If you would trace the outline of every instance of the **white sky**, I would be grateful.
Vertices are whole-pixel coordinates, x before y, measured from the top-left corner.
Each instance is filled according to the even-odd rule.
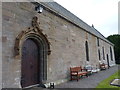
[[[100,32],[106,37],[110,35],[117,34],[118,34],[118,3],[120,0],[53,0],[55,1],[71,12],[81,19],[89,25],[91,26],[93,24],[96,29]]]

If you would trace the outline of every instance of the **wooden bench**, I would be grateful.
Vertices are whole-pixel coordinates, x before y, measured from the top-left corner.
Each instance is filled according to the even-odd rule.
[[[93,69],[94,68],[90,65],[86,65],[84,68],[84,70],[85,68],[89,76],[90,74],[91,76]]]
[[[100,65],[100,70],[104,70],[107,69],[107,65],[103,63],[101,64]]]
[[[80,76],[87,76],[87,72],[83,69],[82,69],[81,65],[80,67],[70,67],[70,70],[71,80],[77,80],[77,82],[80,78]]]

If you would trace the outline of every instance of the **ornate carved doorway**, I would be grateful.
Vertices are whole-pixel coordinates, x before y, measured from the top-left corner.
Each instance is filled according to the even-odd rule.
[[[25,87],[33,85],[39,84],[39,70],[40,72],[39,66],[40,68],[39,63],[40,60],[39,55],[39,48],[37,44],[34,40],[30,39],[28,39],[23,43],[22,50],[22,61],[21,66],[22,64],[21,69],[22,73],[20,74],[22,75],[21,78],[21,83],[22,87]]]
[[[50,55],[51,52],[50,47],[50,43],[47,38],[47,35],[42,33],[43,29],[42,31],[39,27],[38,19],[37,17],[33,17],[32,23],[32,27],[30,27],[22,31],[21,32],[16,38],[15,43],[14,49],[15,51],[15,57],[21,60],[21,80],[20,82],[22,87],[25,87],[33,85],[38,84],[41,86],[45,85],[44,84],[47,80],[47,55]]]

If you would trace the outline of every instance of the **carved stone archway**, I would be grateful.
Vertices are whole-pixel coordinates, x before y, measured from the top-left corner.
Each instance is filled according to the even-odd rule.
[[[47,35],[42,33],[42,30],[39,28],[38,19],[37,17],[33,17],[32,22],[32,26],[23,31],[17,36],[15,40],[14,53],[15,57],[17,57],[21,58],[21,50],[22,44],[25,40],[30,38],[35,39],[38,43],[39,45],[38,46],[42,47],[42,49],[40,53],[41,53],[40,57],[42,61],[41,62],[42,66],[41,64],[42,67],[39,68],[41,68],[40,72],[41,70],[41,74],[40,77],[41,75],[40,80],[42,82],[39,82],[43,84],[45,80],[46,82],[47,78],[47,55],[50,55],[51,51],[50,50],[50,43],[47,38]]]
[[[20,54],[20,43],[22,38],[27,36],[34,35],[32,36],[37,35],[39,36],[45,40],[48,47],[46,48],[48,48],[47,52],[49,56],[51,52],[50,49],[50,43],[47,38],[47,35],[42,33],[42,31],[39,27],[38,20],[37,22],[38,18],[37,17],[33,17],[32,23],[32,27],[30,27],[26,30],[22,31],[16,38],[15,40],[15,44],[14,48],[15,54],[14,52],[15,56],[21,55]]]

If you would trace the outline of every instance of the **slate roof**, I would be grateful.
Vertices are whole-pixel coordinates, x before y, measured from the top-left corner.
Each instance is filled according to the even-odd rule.
[[[60,16],[73,23],[86,31],[96,36],[97,37],[98,37],[103,40],[112,45],[115,45],[109,41],[98,31],[94,28],[90,26],[86,23],[80,19],[72,13],[57,3],[55,2],[39,2],[39,3],[50,10],[54,12]]]

